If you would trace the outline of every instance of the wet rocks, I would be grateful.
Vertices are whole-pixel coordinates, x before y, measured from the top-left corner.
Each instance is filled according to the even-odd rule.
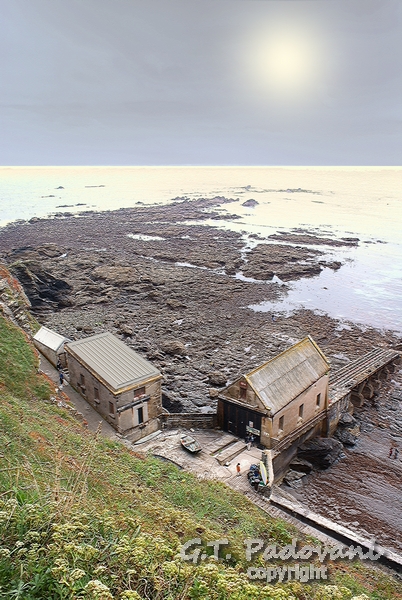
[[[89,326],[97,333],[108,331],[124,337],[126,343],[150,359],[163,374],[163,387],[183,409],[195,412],[203,408],[194,404],[193,399],[209,407],[216,402],[215,396],[226,382],[246,373],[309,334],[319,343],[325,353],[330,356],[344,352],[347,360],[369,351],[379,342],[395,346],[401,340],[382,337],[380,332],[369,330],[363,335],[359,327],[352,325],[339,329],[337,321],[302,309],[289,316],[276,315],[273,322],[270,314],[251,311],[247,306],[264,301],[277,301],[285,291],[278,285],[242,281],[232,276],[244,269],[244,274],[259,280],[271,279],[275,269],[287,280],[304,276],[312,269],[321,270],[323,254],[315,248],[290,247],[283,244],[261,244],[245,255],[242,251],[244,244],[241,233],[199,224],[201,220],[209,218],[211,208],[218,203],[226,203],[221,199],[201,199],[195,202],[179,198],[176,203],[157,206],[142,206],[105,213],[83,213],[79,219],[71,217],[10,225],[0,230],[0,252],[8,264],[25,262],[30,272],[41,280],[32,282],[27,274],[26,290],[33,288],[31,297],[41,296],[35,285],[46,283],[46,273],[72,287],[58,292],[72,303],[64,306],[57,301],[37,303],[34,310],[41,314],[41,323],[71,338],[78,339],[87,335],[82,327]],[[251,239],[267,242],[266,238],[251,235]],[[216,382],[211,373],[221,374]],[[128,234],[141,234],[135,239]]]
[[[291,469],[286,473],[286,474],[283,480],[289,487],[296,488],[301,486],[302,484],[302,479],[305,477],[306,473],[299,471],[295,471]]]
[[[289,468],[293,470],[294,471],[300,472],[306,474],[310,473],[313,469],[313,465],[309,461],[296,457],[292,459],[292,460],[289,464]]]
[[[348,446],[353,446],[356,444],[357,440],[357,435],[355,435],[348,429],[339,429],[335,432],[335,436],[343,445]]]
[[[352,428],[357,425],[357,420],[349,413],[343,413],[340,418],[338,422],[338,426],[343,427]]]
[[[254,208],[255,206],[259,205],[259,202],[254,199],[250,199],[242,203],[242,206],[246,207],[250,207]]]
[[[118,332],[122,334],[131,337],[133,334],[133,329],[129,326],[126,324],[123,323],[119,325],[119,326]]]
[[[269,239],[281,240],[296,244],[317,245],[325,245],[334,247],[351,246],[358,246],[359,238],[339,238],[341,239],[317,236],[312,232],[298,233],[282,232],[283,231],[270,235]]]
[[[46,310],[50,308],[57,309],[73,305],[70,295],[72,288],[65,280],[55,277],[50,273],[42,269],[39,264],[30,262],[27,264],[19,261],[10,266],[10,270],[15,277],[21,282],[34,310]]]
[[[216,371],[208,373],[208,383],[213,386],[221,387],[225,386],[227,381],[227,377],[224,373]]]
[[[288,281],[298,279],[302,277],[310,277],[319,274],[327,263],[323,261],[318,260],[322,255],[321,251],[299,247],[301,246],[294,247],[277,244],[259,244],[248,253],[247,257],[248,261],[244,266],[242,270],[244,275],[259,280],[270,280],[275,275],[279,277],[282,281]]]
[[[53,243],[46,243],[48,244],[43,244],[40,246],[36,248],[36,252],[41,255],[51,258],[58,257],[64,254],[64,250],[58,247],[58,245]]]
[[[340,441],[332,438],[316,438],[301,445],[298,450],[298,458],[301,458],[311,463],[316,467],[320,469],[326,469],[332,465],[336,460],[340,458],[343,448],[343,447]]]
[[[167,341],[163,342],[161,346],[161,350],[166,354],[175,356],[176,355],[184,356],[186,353],[186,349],[185,345],[181,342],[177,340],[170,340],[172,341]]]
[[[360,427],[356,419],[349,413],[344,413],[339,420],[337,429],[334,435],[340,442],[346,446],[353,446],[356,444],[360,431]]]
[[[138,273],[131,267],[117,266],[113,266],[101,265],[103,266],[96,267],[93,271],[93,277],[97,279],[101,279],[109,284],[116,286],[126,286],[139,281]]]

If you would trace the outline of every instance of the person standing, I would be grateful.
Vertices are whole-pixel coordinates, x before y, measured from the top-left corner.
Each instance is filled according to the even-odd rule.
[[[63,385],[64,379],[64,375],[62,371],[59,372],[59,377],[60,387],[64,386]]]
[[[394,448],[392,445],[391,448],[390,447],[388,458],[392,458],[393,450],[394,452]]]
[[[238,476],[240,476],[241,472],[241,468],[240,463],[237,463],[236,467],[237,475]]]

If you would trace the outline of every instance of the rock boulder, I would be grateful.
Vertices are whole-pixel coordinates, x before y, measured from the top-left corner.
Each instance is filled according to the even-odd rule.
[[[316,438],[306,442],[299,447],[298,452],[298,457],[308,461],[318,468],[321,469],[325,469],[332,465],[341,455],[343,447],[340,441],[332,438]]]

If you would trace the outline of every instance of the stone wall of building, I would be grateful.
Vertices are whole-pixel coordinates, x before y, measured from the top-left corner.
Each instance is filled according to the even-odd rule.
[[[337,428],[340,417],[346,412],[353,414],[353,405],[351,401],[351,392],[343,398],[329,405],[327,412],[327,429],[326,433],[328,436],[332,436]]]
[[[68,352],[68,368],[71,386],[79,392],[96,411],[121,434],[132,434],[135,429],[139,431],[138,439],[145,436],[159,428],[158,423],[151,425],[163,411],[161,397],[161,380],[141,383],[134,388],[117,395],[115,395],[83,365]],[[141,387],[146,387],[143,395],[135,398],[135,390]],[[142,422],[139,421],[140,409],[142,409]]]
[[[318,381],[279,411],[274,416],[272,420],[272,437],[279,441],[294,433],[297,429],[316,417],[320,413],[326,410],[327,405],[328,387],[328,375],[323,375]],[[320,397],[320,402],[318,405],[318,394]]]

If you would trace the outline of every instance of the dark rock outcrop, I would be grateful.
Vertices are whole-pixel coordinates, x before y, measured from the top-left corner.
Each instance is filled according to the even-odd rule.
[[[216,371],[209,373],[208,374],[208,383],[213,386],[222,387],[226,385],[227,380],[227,376],[220,372]]]
[[[259,203],[259,202],[254,199],[250,199],[242,203],[242,206],[247,207],[254,207],[260,204]]]
[[[341,417],[338,423],[338,427],[334,435],[343,444],[347,446],[353,446],[356,444],[358,436],[360,432],[360,427],[356,419],[349,413],[344,413]]]
[[[343,447],[340,441],[332,438],[316,438],[301,445],[298,450],[298,457],[308,461],[316,467],[320,469],[325,469],[332,465],[341,455]]]
[[[308,461],[300,458],[295,457],[290,463],[288,467],[294,471],[300,472],[306,474],[310,473],[313,469],[313,465]]]
[[[186,354],[186,349],[183,343],[177,340],[173,340],[171,341],[167,341],[162,344],[161,348],[164,353],[171,355],[180,355],[182,356]]]
[[[289,487],[296,488],[301,486],[303,477],[305,477],[306,473],[300,471],[296,471],[291,469],[285,474],[284,481]]]
[[[31,262],[17,262],[10,266],[10,270],[18,279],[21,282],[34,310],[39,311],[50,308],[53,310],[73,305],[69,294],[73,288],[65,281],[54,276],[41,268],[39,264]]]

